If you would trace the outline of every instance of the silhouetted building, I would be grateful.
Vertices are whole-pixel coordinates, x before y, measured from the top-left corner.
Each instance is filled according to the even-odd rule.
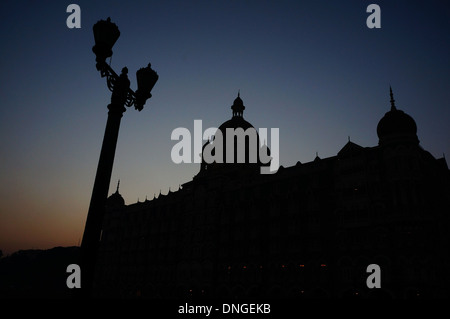
[[[436,159],[419,145],[415,120],[401,110],[397,111],[391,90],[391,108],[378,123],[379,145],[365,148],[350,141],[335,156],[321,159],[317,156],[312,162],[279,168],[277,173],[269,175],[259,174],[260,163],[228,164],[202,163],[198,174],[178,190],[144,202],[126,205],[118,190],[109,197],[102,235],[95,286],[96,296],[165,298],[182,297],[363,297],[449,297],[449,239],[450,185],[449,170],[444,158]],[[239,95],[233,105],[233,117],[221,125],[219,129],[253,126],[243,118],[244,107]],[[381,289],[368,289],[366,267],[377,263],[381,268]]]

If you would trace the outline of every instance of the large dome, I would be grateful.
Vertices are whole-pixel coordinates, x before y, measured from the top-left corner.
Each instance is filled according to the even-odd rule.
[[[259,135],[257,131],[252,124],[247,121],[243,118],[243,112],[245,107],[239,93],[238,96],[231,107],[233,117],[221,124],[211,142],[205,143],[202,150],[202,162],[201,171],[221,168],[221,172],[226,166],[226,169],[232,169],[243,168],[258,171],[262,164],[259,158],[260,151],[261,151]],[[207,146],[214,146],[213,142],[217,140],[217,132],[220,131],[222,139],[222,159],[221,163],[217,162],[212,162],[212,163],[205,159],[205,150]],[[230,164],[230,157],[227,157],[227,129],[231,129],[231,134],[235,134],[233,144],[234,158]],[[244,157],[239,153],[241,149],[245,150],[245,155]],[[267,146],[263,146],[265,151],[270,155],[270,150],[268,150]],[[215,149],[211,149],[211,155],[215,156]],[[243,134],[242,137],[237,137],[238,134]]]
[[[228,128],[233,128],[231,129],[241,128],[245,130],[249,128],[254,128],[251,124],[242,117],[234,116],[234,117],[220,125],[218,129],[222,132],[223,135],[225,135],[227,127]]]
[[[392,142],[412,142],[418,144],[417,131],[417,127],[415,122],[413,118],[407,114],[400,110],[397,110],[391,89],[390,93],[391,95],[391,110],[385,114],[383,118],[379,122],[377,126],[377,134],[379,138],[379,145],[384,144]]]

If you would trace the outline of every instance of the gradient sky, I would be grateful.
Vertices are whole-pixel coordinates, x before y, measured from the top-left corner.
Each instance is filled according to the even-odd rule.
[[[136,89],[135,72],[150,62],[160,77],[142,112],[128,108],[122,120],[110,189],[111,194],[120,178],[120,192],[128,205],[171,190],[192,179],[199,169],[199,164],[173,164],[169,153],[176,142],[171,140],[171,132],[178,127],[185,127],[192,131],[195,118],[203,120],[203,128],[216,127],[231,117],[231,106],[239,89],[246,108],[243,116],[257,128],[280,128],[280,164],[286,166],[312,161],[317,151],[321,158],[335,155],[350,139],[361,146],[377,146],[376,125],[389,109],[389,84],[393,88],[397,107],[412,116],[417,122],[420,145],[437,158],[450,154],[450,79],[450,3],[446,1],[152,1],[4,1],[0,3],[0,134],[0,249],[6,254],[22,249],[77,245],[82,237],[106,122],[110,93],[95,67],[92,26],[96,21],[110,17],[119,27],[122,35],[115,44],[111,65],[119,73],[122,67],[128,66],[132,89]],[[381,29],[370,29],[366,27],[367,7],[371,2],[381,6]],[[71,2],[81,6],[81,29],[68,29],[66,8]]]

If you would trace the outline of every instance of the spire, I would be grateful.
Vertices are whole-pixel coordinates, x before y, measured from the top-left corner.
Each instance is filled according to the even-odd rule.
[[[316,152],[316,156],[314,160],[315,162],[321,159],[318,155],[318,152]]]
[[[117,186],[116,193],[119,193],[120,180],[119,178]]]
[[[397,110],[395,105],[395,101],[393,97],[393,94],[391,86],[390,87],[390,99],[391,107],[391,111],[393,111]]]

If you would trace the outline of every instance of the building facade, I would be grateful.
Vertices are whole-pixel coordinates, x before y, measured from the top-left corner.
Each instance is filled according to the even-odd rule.
[[[240,298],[373,298],[427,298],[449,297],[449,252],[450,174],[444,158],[437,159],[420,146],[415,121],[401,110],[397,110],[391,90],[391,108],[379,122],[377,129],[379,145],[371,147],[363,147],[350,141],[334,156],[280,168],[275,174],[259,174],[260,163],[202,163],[198,174],[178,190],[144,202],[126,205],[118,190],[108,200],[96,270],[95,296],[106,297],[179,298],[213,298],[217,297]],[[243,117],[243,103],[238,95],[232,106],[233,116],[218,128],[223,132],[227,128],[252,127]],[[381,270],[381,288],[369,289],[366,283],[368,276],[367,267],[372,264],[379,265]]]

